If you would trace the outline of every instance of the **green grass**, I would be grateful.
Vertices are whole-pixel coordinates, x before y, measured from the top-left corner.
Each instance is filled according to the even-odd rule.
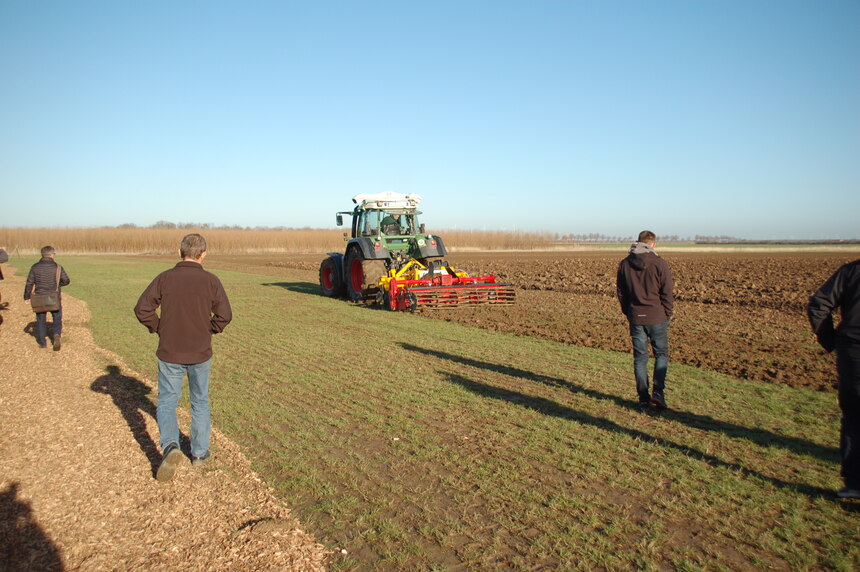
[[[760,568],[853,570],[860,566],[857,503],[836,503],[832,491],[838,487],[838,411],[834,394],[743,381],[706,371],[671,365],[667,395],[673,410],[657,416],[636,413],[630,356],[495,333],[414,315],[375,310],[319,296],[309,274],[285,269],[283,279],[218,269],[234,308],[234,322],[216,338],[211,387],[214,424],[240,444],[256,470],[290,503],[305,526],[331,548],[347,548],[348,556],[333,555],[331,568],[446,569],[536,568],[571,569],[618,568],[699,570]],[[64,257],[63,262],[74,282],[66,291],[89,302],[96,342],[122,356],[130,366],[154,379],[156,339],[136,322],[131,310],[149,280],[172,263],[101,257]]]

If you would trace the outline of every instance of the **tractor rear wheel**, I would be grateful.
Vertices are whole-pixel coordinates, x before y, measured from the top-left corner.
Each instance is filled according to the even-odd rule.
[[[329,297],[338,297],[342,295],[344,291],[344,285],[340,278],[336,262],[334,258],[328,257],[321,263],[319,271],[319,280],[321,289],[324,296]]]
[[[378,291],[379,279],[387,273],[384,261],[380,260],[365,260],[358,248],[353,248],[346,256],[346,290],[348,297],[354,301],[360,301],[370,298],[375,299],[376,292]]]

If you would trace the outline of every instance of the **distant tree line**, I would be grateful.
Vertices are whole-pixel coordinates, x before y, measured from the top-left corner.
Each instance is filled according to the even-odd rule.
[[[180,222],[176,223],[162,220],[147,226],[139,226],[133,223],[127,223],[119,225],[114,228],[127,229],[139,228],[143,229],[176,230],[237,230],[235,231],[250,230],[268,231],[275,230],[314,230],[307,226],[303,227],[294,227],[278,226],[274,227],[260,226],[255,227],[236,225],[215,225],[207,223]]]
[[[696,235],[693,242],[705,244],[734,244],[746,242],[745,239],[741,239],[736,237],[722,235],[720,236]]]
[[[782,244],[859,244],[860,240],[856,239],[777,239],[773,240],[745,239],[735,237],[723,236],[714,236],[696,235],[694,242],[697,244],[757,244],[766,245],[771,244],[775,245]]]
[[[591,243],[605,243],[631,242],[635,241],[635,237],[629,236],[613,235],[609,235],[598,233],[589,233],[585,234],[556,234],[556,240],[560,242],[569,242],[580,243],[584,242]],[[662,242],[688,242],[689,239],[679,237],[678,235],[658,235],[658,240]]]
[[[727,235],[696,235],[692,238],[675,235],[658,235],[658,241],[664,243],[727,244],[859,244],[860,240],[856,239],[823,239],[801,240],[788,239],[778,240],[763,240],[745,239]],[[175,222],[160,220],[149,226],[139,226],[133,223],[127,223],[108,228],[131,229],[184,230],[219,230],[242,231],[306,231],[319,230],[307,226],[303,227],[294,227],[278,226],[274,227],[260,226],[253,227],[237,225],[214,225],[209,223]],[[634,236],[611,235],[600,233],[574,233],[566,234],[560,233],[550,234],[542,235],[544,241],[553,239],[557,242],[566,243],[627,243],[635,241]],[[501,231],[490,231],[497,234],[518,234]]]

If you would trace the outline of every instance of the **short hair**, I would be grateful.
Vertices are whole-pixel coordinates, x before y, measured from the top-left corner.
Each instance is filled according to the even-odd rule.
[[[199,259],[202,253],[206,251],[206,242],[203,236],[197,233],[185,235],[183,238],[180,245],[180,254],[182,258]]]
[[[656,234],[649,230],[644,230],[639,233],[638,238],[638,242],[645,243],[656,243]]]
[[[41,248],[41,257],[45,257],[56,254],[55,253],[55,248],[52,246],[48,245]]]

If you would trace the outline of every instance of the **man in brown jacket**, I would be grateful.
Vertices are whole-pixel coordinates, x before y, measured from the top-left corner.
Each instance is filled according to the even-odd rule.
[[[205,239],[199,234],[189,234],[182,239],[180,247],[181,262],[157,276],[141,295],[134,309],[137,319],[153,333],[158,333],[158,393],[157,416],[163,457],[156,476],[159,481],[171,480],[183,456],[179,446],[179,430],[176,409],[181,393],[183,377],[187,371],[192,418],[190,432],[192,465],[201,465],[210,457],[209,446],[211,427],[208,388],[210,365],[212,355],[211,336],[221,332],[232,319],[231,305],[220,281],[215,275],[203,270],[202,263],[207,253]],[[160,306],[160,316],[155,312]]]
[[[665,382],[668,366],[668,325],[673,312],[673,279],[668,264],[656,254],[656,234],[647,230],[640,233],[637,241],[631,246],[628,257],[619,264],[617,275],[617,295],[623,312],[628,320],[634,355],[634,369],[640,410],[648,410],[651,404],[661,410],[667,408],[664,394]],[[655,355],[653,378],[653,395],[649,391],[649,384],[647,368],[649,358],[648,341]]]

